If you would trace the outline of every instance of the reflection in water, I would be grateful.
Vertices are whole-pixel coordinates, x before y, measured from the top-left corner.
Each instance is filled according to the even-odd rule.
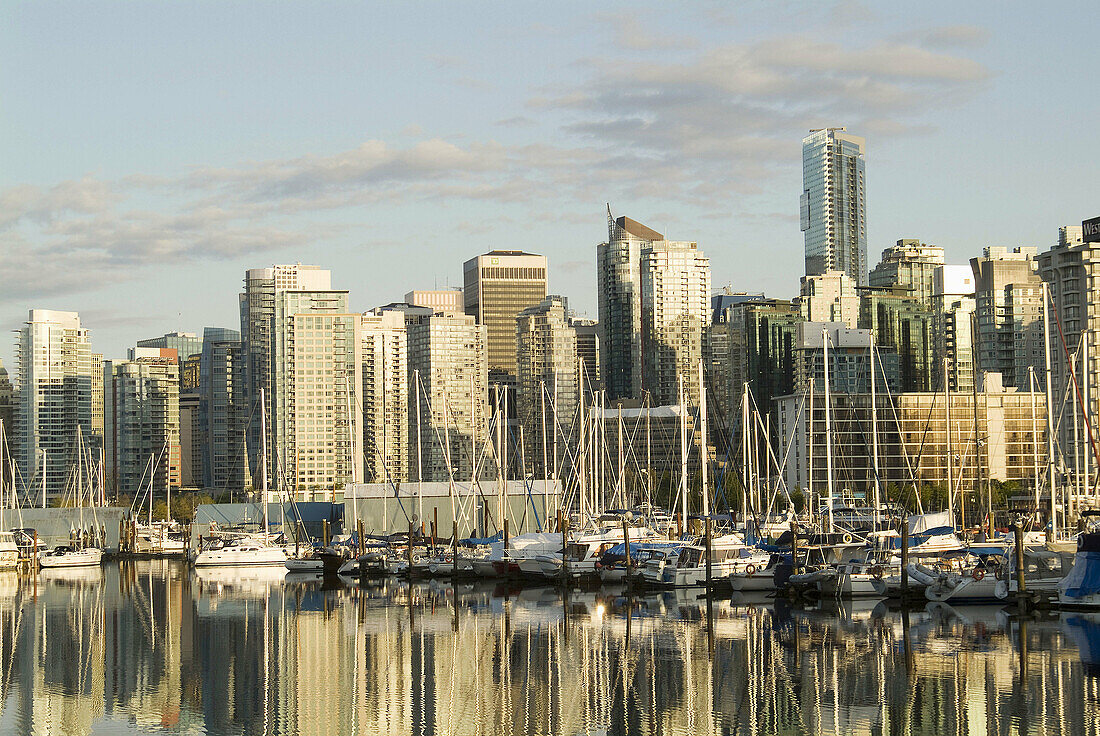
[[[307,577],[286,579],[280,570],[192,572],[177,564],[151,560],[87,570],[56,570],[33,579],[0,576],[2,732],[37,734],[172,731],[185,733],[574,734],[601,733],[1100,734],[1100,618],[1082,613],[1019,621],[994,608],[953,608],[939,604],[906,615],[875,604],[843,604],[819,610],[795,610],[765,598],[703,601],[684,592],[627,599],[615,591],[561,593],[551,588],[512,589],[460,584],[456,592],[449,584],[389,582],[361,589]]]

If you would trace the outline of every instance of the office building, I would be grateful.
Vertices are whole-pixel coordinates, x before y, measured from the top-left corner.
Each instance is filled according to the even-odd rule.
[[[554,474],[554,460],[566,450],[580,398],[578,344],[576,331],[569,323],[567,301],[561,296],[549,296],[537,305],[527,308],[517,318],[517,379],[516,390],[517,416],[524,432],[527,467],[540,477]],[[543,463],[544,451],[547,463]]]
[[[704,358],[703,344],[710,318],[710,295],[711,277],[709,261],[694,242],[657,241],[642,249],[641,277],[643,389],[647,392],[653,405],[670,405],[679,403],[679,377],[684,377],[684,400],[695,406],[699,399],[698,373],[700,361]]]
[[[407,304],[431,308],[434,311],[448,313],[461,313],[465,312],[464,303],[464,293],[461,287],[427,290],[414,290],[405,294],[404,300]]]
[[[464,311],[486,328],[488,359],[491,382],[514,385],[516,373],[516,317],[521,311],[542,301],[547,296],[547,260],[545,256],[516,251],[501,251],[497,250],[468,260],[464,265]]]
[[[404,311],[381,308],[363,315],[361,319],[363,436],[364,452],[364,482],[398,485],[409,480],[409,415],[411,379],[408,362],[408,346]],[[461,315],[461,310],[445,309],[425,305],[432,310],[454,315]]]
[[[197,391],[185,393],[181,390],[178,399],[179,412],[180,480],[180,487],[184,489],[197,490],[202,488],[202,451],[200,413],[201,396]]]
[[[179,366],[175,349],[138,347],[130,349],[128,359],[105,361],[103,367],[105,394],[105,470],[108,484],[119,496],[133,498],[149,493],[151,486],[154,502],[163,501],[170,489],[180,487]]]
[[[846,273],[838,271],[831,271],[820,275],[809,275],[802,278],[800,291],[799,304],[804,320],[811,322],[840,322],[850,328],[857,328],[859,315],[860,301],[856,288],[856,282]]]
[[[946,382],[953,392],[970,391],[974,388],[973,321],[976,306],[974,296],[974,282],[973,271],[969,266],[945,265],[937,268],[934,274],[932,307],[933,317],[933,335],[932,374],[933,390],[942,390]]]
[[[423,314],[412,308],[406,312],[406,323],[410,385],[409,420],[409,472],[411,480],[448,482],[452,479],[470,479],[475,461],[482,467],[488,419],[488,367],[486,343],[487,326],[477,323],[472,315]]]
[[[32,309],[25,326],[17,332],[16,355],[18,378],[15,388],[15,431],[13,444],[21,492],[38,500],[44,484],[46,499],[61,497],[68,489],[68,473],[78,460],[78,448],[82,442],[89,448],[92,457],[97,457],[102,445],[102,434],[94,430],[94,385],[102,386],[102,377],[96,379],[94,374],[102,370],[90,349],[88,329],[82,327],[78,313]]]
[[[664,241],[663,235],[627,217],[614,218],[608,209],[608,242],[597,245],[598,332],[601,351],[601,378],[609,400],[639,398],[642,393],[642,339],[641,266],[642,250],[654,243]]]
[[[813,130],[803,141],[803,192],[800,204],[800,224],[805,236],[805,275],[810,276],[835,271],[845,272],[858,287],[867,284],[867,248],[865,170],[865,142],[863,138],[848,134],[843,127]]]
[[[976,344],[976,363],[979,373],[993,372],[1000,373],[1005,385],[1030,390],[1029,377],[1032,371],[1041,376],[1045,366],[1043,347],[1042,281],[1037,270],[1037,247],[1014,248],[1010,253],[1005,247],[984,248],[983,257],[970,259],[975,282]]]
[[[881,262],[869,273],[868,284],[873,289],[894,291],[901,288],[906,295],[930,304],[932,300],[934,272],[937,267],[944,265],[944,250],[940,247],[925,244],[916,239],[900,239],[895,245],[883,250]]]

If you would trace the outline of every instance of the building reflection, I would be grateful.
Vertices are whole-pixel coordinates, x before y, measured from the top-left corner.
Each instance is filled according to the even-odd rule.
[[[932,606],[903,615],[880,604],[828,605],[815,610],[793,609],[767,598],[702,601],[694,595],[671,593],[629,599],[613,591],[561,594],[552,589],[394,582],[362,588],[284,577],[281,570],[196,573],[174,563],[151,561],[41,575],[37,580],[0,577],[2,730],[38,734],[175,729],[188,733],[397,733],[428,734],[735,733],[754,734],[1051,733],[1100,734],[1100,618],[1080,613],[1018,620],[995,608]]]

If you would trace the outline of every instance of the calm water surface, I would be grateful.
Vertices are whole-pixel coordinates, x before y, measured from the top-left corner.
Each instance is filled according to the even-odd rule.
[[[938,605],[904,615],[869,602],[803,611],[762,598],[700,600],[690,594],[665,594],[628,600],[612,590],[563,595],[554,589],[469,585],[389,583],[361,588],[284,577],[281,570],[192,572],[180,565],[157,561],[106,565],[100,570],[56,571],[32,580],[0,577],[0,626],[2,637],[0,732],[23,734],[156,733],[221,734],[832,734],[1100,734],[1100,617],[1067,614],[1020,622],[994,607],[962,609]]]

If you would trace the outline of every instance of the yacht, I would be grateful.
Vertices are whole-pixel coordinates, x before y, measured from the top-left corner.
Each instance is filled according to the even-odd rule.
[[[97,547],[78,547],[65,545],[56,547],[52,550],[39,554],[38,563],[41,568],[53,568],[97,566],[102,562],[103,550]]]
[[[0,569],[13,569],[17,568],[19,563],[20,551],[13,532],[9,531],[0,531]]]
[[[711,585],[725,583],[731,574],[752,565],[756,568],[767,566],[770,555],[746,544],[740,534],[732,533],[714,538],[710,545],[710,553]],[[707,585],[707,574],[706,547],[702,544],[684,547],[678,555],[675,566],[666,566],[663,572],[662,585],[674,587],[687,587]]]
[[[272,545],[263,535],[252,537],[243,537],[229,540],[199,552],[193,563],[195,567],[259,566],[270,565],[286,566],[287,558],[285,551],[280,547]]]

